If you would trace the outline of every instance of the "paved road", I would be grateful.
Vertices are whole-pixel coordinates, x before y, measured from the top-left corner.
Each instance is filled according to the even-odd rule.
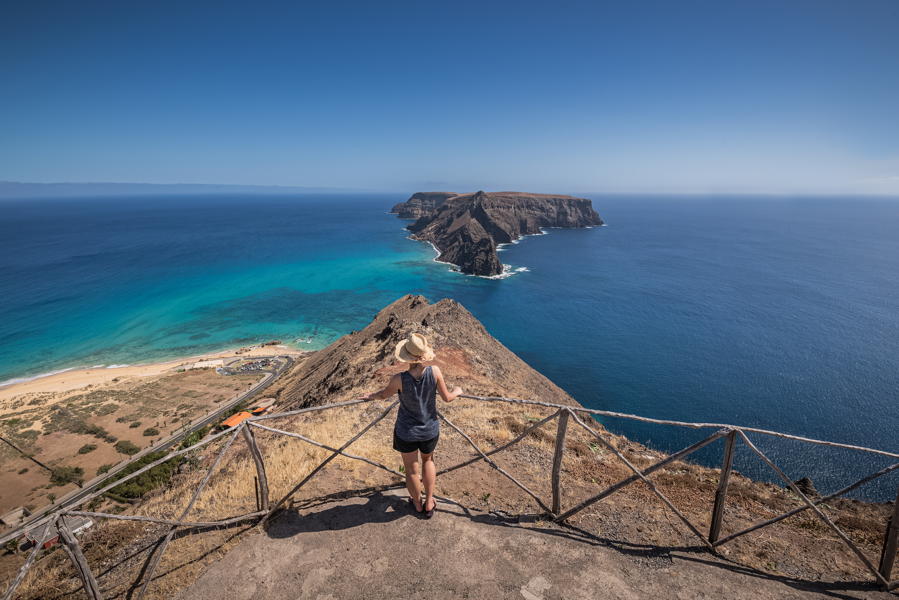
[[[149,454],[167,449],[179,443],[190,434],[220,420],[223,415],[267,388],[286,370],[293,364],[293,357],[286,355],[246,357],[253,360],[270,359],[276,362],[273,369],[258,371],[266,374],[263,379],[222,406],[198,419],[155,444],[142,450],[103,474],[83,484],[83,486],[63,496],[54,504],[46,506],[36,511],[24,524],[0,537],[0,545],[19,536],[23,531],[32,529],[45,521],[47,514],[71,505],[93,492],[100,484],[121,471],[137,460]]]

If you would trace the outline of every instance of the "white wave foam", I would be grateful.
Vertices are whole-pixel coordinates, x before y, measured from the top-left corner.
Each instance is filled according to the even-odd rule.
[[[77,369],[79,367],[71,367],[68,368],[51,371],[32,376],[15,378],[10,379],[0,382],[0,387],[4,387],[17,384],[31,381],[46,377],[48,377],[70,371]]]
[[[504,279],[518,273],[530,271],[527,267],[523,267],[513,268],[509,265],[504,264],[502,273],[497,275],[485,276],[470,274],[464,274],[465,276],[478,277],[486,279]],[[431,261],[449,265],[448,271],[456,273],[461,273],[458,267],[450,263],[445,263],[439,260],[441,253],[437,247],[430,241],[426,240],[418,240],[410,236],[406,238],[415,241],[424,242],[430,245],[435,252],[435,256]],[[497,251],[504,250],[503,246],[508,246],[509,243],[497,244]],[[513,240],[510,244],[517,244],[521,240]],[[543,235],[543,233],[531,235]]]
[[[514,268],[510,265],[503,264],[503,273],[495,275],[488,276],[470,275],[469,276],[495,280],[507,278],[519,273],[530,272],[530,270],[526,267],[520,267]]]

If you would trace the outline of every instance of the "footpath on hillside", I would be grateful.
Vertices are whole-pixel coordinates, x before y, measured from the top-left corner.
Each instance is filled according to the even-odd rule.
[[[408,505],[405,490],[388,490],[345,499],[325,500],[283,513],[264,530],[248,536],[178,596],[183,600],[220,600],[225,590],[229,599],[317,598],[322,600],[421,598],[432,600],[464,598],[514,598],[535,599],[752,598],[758,600],[822,598],[896,599],[895,595],[872,590],[870,586],[828,586],[767,575],[718,559],[707,553],[623,544],[543,521],[520,522],[517,518],[465,508],[448,500],[439,503],[432,520],[421,519]]]

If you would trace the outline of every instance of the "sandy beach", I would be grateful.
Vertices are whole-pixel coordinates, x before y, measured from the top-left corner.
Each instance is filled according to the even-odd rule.
[[[306,352],[284,345],[256,345],[179,358],[162,362],[116,367],[76,368],[28,380],[0,386],[0,403],[24,394],[41,393],[60,393],[78,390],[91,386],[111,383],[114,379],[149,377],[155,376],[189,366],[196,361],[222,358],[249,357],[278,354],[283,355],[300,355]]]

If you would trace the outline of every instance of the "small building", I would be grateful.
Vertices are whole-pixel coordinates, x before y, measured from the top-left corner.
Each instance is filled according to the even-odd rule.
[[[89,528],[93,526],[94,522],[93,520],[87,517],[83,517],[68,515],[63,517],[66,523],[73,535],[79,535]]]
[[[57,534],[50,538],[45,540],[41,547],[44,549],[49,549],[59,543],[59,535]]]
[[[252,413],[245,411],[241,411],[229,417],[222,422],[219,426],[220,429],[227,429],[232,428],[238,425],[247,419],[251,418],[253,415]]]
[[[63,517],[66,524],[73,535],[80,535],[94,524],[92,519],[85,517],[67,515]],[[25,532],[24,536],[20,540],[20,549],[25,549],[33,547],[38,541],[35,536],[43,530],[43,524],[29,531]],[[41,545],[42,549],[48,549],[59,543],[59,534],[44,539]]]
[[[0,517],[0,524],[7,527],[18,527],[31,513],[26,507],[17,507]]]

